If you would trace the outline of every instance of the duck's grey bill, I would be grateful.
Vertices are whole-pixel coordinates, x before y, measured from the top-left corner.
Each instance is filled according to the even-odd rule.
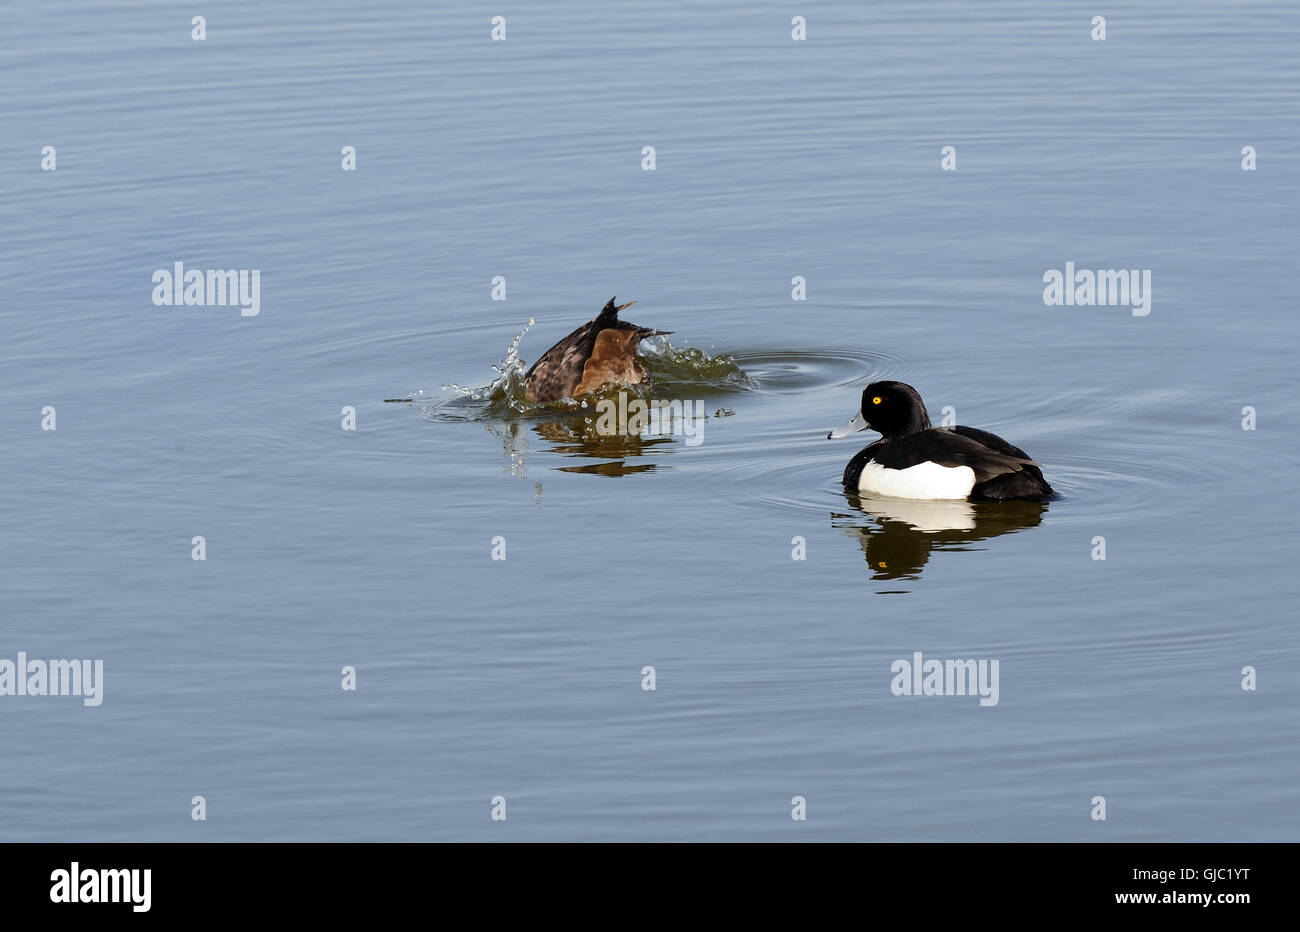
[[[860,411],[846,424],[828,433],[828,439],[840,439],[869,428]]]

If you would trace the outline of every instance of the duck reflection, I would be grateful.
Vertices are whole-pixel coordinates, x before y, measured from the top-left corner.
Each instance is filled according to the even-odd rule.
[[[644,436],[634,433],[607,434],[599,431],[594,420],[585,415],[569,415],[529,424],[520,420],[485,425],[489,431],[502,440],[504,450],[509,460],[509,470],[512,475],[523,477],[526,473],[526,464],[530,449],[526,427],[549,444],[542,451],[569,457],[600,461],[578,465],[553,467],[558,471],[615,477],[659,470],[667,467],[653,462],[631,462],[640,458],[673,452],[677,438],[669,434],[658,436]]]
[[[533,432],[554,444],[545,451],[572,457],[604,460],[600,462],[571,466],[554,467],[559,471],[614,477],[653,471],[662,467],[654,463],[629,463],[628,460],[646,456],[652,451],[659,453],[671,452],[673,441],[672,436],[643,436],[633,433],[604,434],[598,431],[596,423],[588,418],[578,416],[545,421],[533,425]]]
[[[845,497],[852,511],[847,513],[832,513],[832,526],[843,529],[849,537],[857,537],[875,580],[918,579],[932,551],[977,549],[970,544],[1039,525],[1048,506],[1042,502],[1016,501],[980,503],[965,501],[919,501],[871,498],[846,491]]]

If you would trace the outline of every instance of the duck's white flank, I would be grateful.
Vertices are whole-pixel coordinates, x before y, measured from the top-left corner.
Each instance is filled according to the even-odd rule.
[[[975,472],[968,466],[945,467],[933,462],[927,462],[903,469],[891,469],[872,462],[865,465],[859,479],[859,490],[877,495],[908,499],[929,500],[958,500],[967,498],[975,483]]]

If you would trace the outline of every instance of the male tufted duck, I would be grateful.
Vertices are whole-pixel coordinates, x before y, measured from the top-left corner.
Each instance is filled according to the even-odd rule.
[[[894,380],[870,383],[862,394],[860,410],[848,424],[827,434],[829,439],[838,439],[867,428],[881,433],[883,437],[860,451],[848,464],[842,477],[845,488],[891,498],[978,501],[1020,499],[1038,501],[1049,499],[1055,494],[1037,465],[1025,452],[992,433],[970,427],[932,428],[920,394],[911,386]]]

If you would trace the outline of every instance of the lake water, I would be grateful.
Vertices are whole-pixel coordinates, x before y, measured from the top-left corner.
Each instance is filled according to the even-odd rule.
[[[945,3],[547,4],[546,8],[418,4],[24,5],[5,16],[0,147],[0,280],[4,280],[0,657],[103,659],[103,705],[68,697],[0,696],[0,838],[7,840],[1292,840],[1300,834],[1296,588],[1295,223],[1300,196],[1300,9],[1293,4]],[[857,503],[838,487],[843,466],[870,437],[827,441],[875,377],[913,383],[931,407],[1023,445],[1062,495],[1043,507]],[[523,413],[443,386],[486,387],[514,337],[528,362],[615,296],[638,300],[627,319],[674,333],[648,346],[654,397],[703,402],[702,440],[593,436],[589,409]],[[152,274],[179,262],[189,269],[260,269],[260,308],[154,306]],[[1151,309],[1044,305],[1044,272],[1077,268],[1151,270]],[[999,703],[968,696],[894,696],[892,663],[923,657],[999,661]],[[205,41],[190,38],[194,13],[207,15]],[[1106,40],[1090,39],[1095,14],[1107,15]],[[791,40],[793,15],[806,17],[807,40]],[[496,14],[507,16],[507,40],[490,39]]]

